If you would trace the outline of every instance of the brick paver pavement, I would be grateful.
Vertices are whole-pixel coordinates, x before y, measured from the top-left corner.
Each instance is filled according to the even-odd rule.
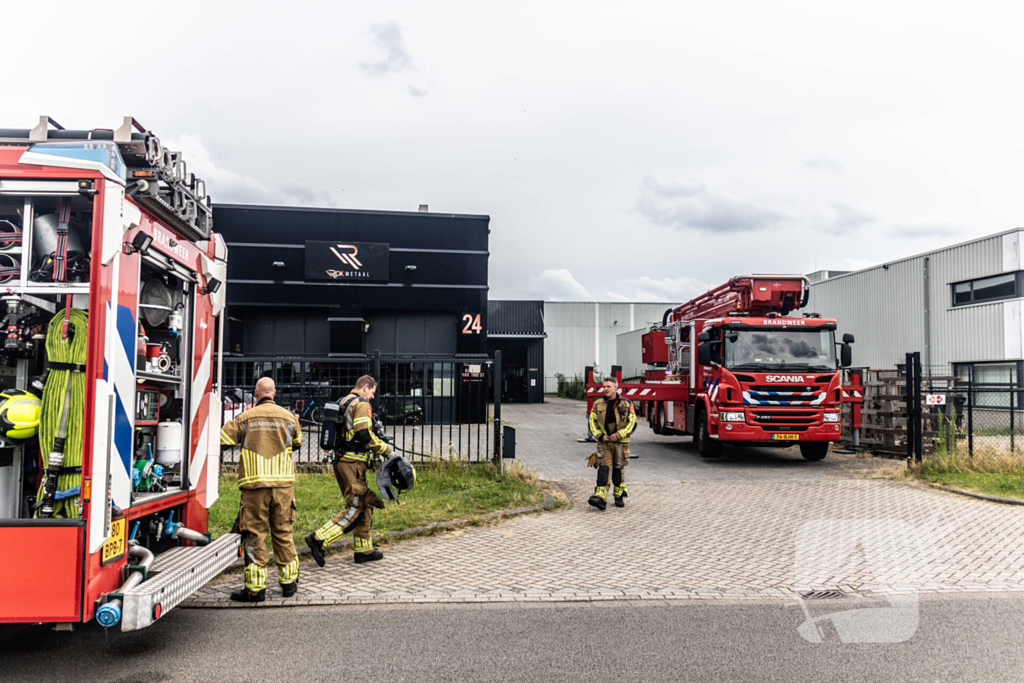
[[[636,449],[642,455],[629,466],[630,495],[625,509],[592,510],[586,503],[594,473],[581,465],[589,446],[567,442],[583,423],[579,404],[552,402],[543,406],[506,407],[506,421],[516,423],[520,457],[543,473],[563,479],[557,483],[575,506],[558,512],[521,517],[493,526],[472,528],[387,546],[383,562],[356,566],[348,552],[332,555],[323,570],[310,561],[302,563],[299,595],[284,602],[272,581],[267,604],[336,604],[406,602],[455,602],[729,598],[792,598],[796,588],[834,588],[867,594],[909,591],[979,591],[1024,590],[1024,508],[991,504],[905,483],[863,478],[864,473],[893,463],[831,456],[821,463],[808,463],[789,451],[736,450],[713,462],[701,461],[683,438],[656,440],[640,427]],[[191,606],[227,606],[227,594],[242,582],[238,574],[214,580],[191,599]]]

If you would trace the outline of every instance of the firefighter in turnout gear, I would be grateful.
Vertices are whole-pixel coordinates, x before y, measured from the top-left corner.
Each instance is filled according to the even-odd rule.
[[[372,524],[372,508],[384,509],[384,503],[367,484],[366,473],[372,458],[377,455],[386,460],[393,450],[374,433],[370,402],[374,397],[377,384],[371,376],[367,375],[358,379],[353,390],[340,403],[338,410],[339,430],[339,443],[335,449],[334,470],[346,507],[332,520],[326,523],[315,532],[306,536],[305,540],[319,566],[325,566],[325,549],[350,530],[353,534],[354,559],[357,564],[382,559],[383,553],[373,547],[371,534]]]
[[[221,447],[242,446],[238,469],[238,483],[241,490],[241,506],[236,524],[241,535],[245,558],[245,588],[232,593],[230,599],[243,602],[262,602],[265,598],[269,554],[266,545],[268,532],[271,538],[283,597],[292,597],[297,591],[299,563],[292,536],[295,511],[293,450],[301,447],[302,435],[298,418],[288,410],[275,404],[276,387],[272,379],[264,377],[257,382],[255,390],[256,405],[225,425],[221,431]]]
[[[609,469],[614,487],[614,498],[616,507],[624,507],[624,498],[628,496],[623,471],[629,461],[629,437],[635,429],[637,422],[632,402],[618,397],[618,384],[615,378],[606,378],[603,382],[603,396],[595,399],[589,417],[589,426],[591,434],[599,443],[598,447],[601,458],[597,476],[597,483],[595,491],[588,501],[590,505],[600,510],[606,510],[607,502]]]

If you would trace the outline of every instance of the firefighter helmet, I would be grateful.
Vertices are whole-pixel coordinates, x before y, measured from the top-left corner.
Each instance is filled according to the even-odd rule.
[[[401,456],[395,455],[377,468],[376,478],[378,487],[382,498],[387,501],[396,501],[400,492],[413,488],[415,481],[415,471],[410,461]]]
[[[16,389],[6,389],[0,392],[0,437],[11,440],[25,440],[37,435],[41,413],[41,402],[39,398],[30,392]]]

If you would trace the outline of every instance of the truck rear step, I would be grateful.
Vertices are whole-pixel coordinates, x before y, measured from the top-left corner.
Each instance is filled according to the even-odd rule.
[[[136,630],[149,626],[163,614],[179,604],[233,563],[238,558],[241,540],[238,534],[229,533],[222,536],[205,546],[177,547],[157,556],[150,573],[150,578],[124,594],[123,604],[122,631]]]

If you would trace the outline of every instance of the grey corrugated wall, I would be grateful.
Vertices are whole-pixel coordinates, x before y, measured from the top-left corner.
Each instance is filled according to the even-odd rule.
[[[903,362],[907,352],[921,351],[924,362],[938,368],[956,362],[1005,360],[1004,327],[1004,302],[952,308],[951,284],[958,281],[999,274],[1006,269],[1017,270],[1020,264],[1004,263],[1004,241],[1014,236],[1003,233],[997,235],[860,271],[811,285],[808,309],[837,320],[839,334],[850,331],[856,338],[853,353],[854,365],[883,369]],[[930,359],[925,355],[925,263],[928,267],[930,322]]]

